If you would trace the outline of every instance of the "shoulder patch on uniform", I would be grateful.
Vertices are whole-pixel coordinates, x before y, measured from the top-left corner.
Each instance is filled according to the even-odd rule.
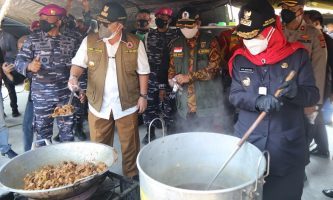
[[[326,42],[324,37],[325,36],[321,34],[321,35],[318,36],[318,40],[319,38],[321,48],[326,48]]]
[[[126,43],[127,48],[131,49],[132,48],[134,47],[134,44],[130,41]]]

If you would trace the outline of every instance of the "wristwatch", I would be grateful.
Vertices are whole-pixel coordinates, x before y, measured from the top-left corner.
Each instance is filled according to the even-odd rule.
[[[148,95],[146,94],[140,94],[140,98],[141,97],[145,99],[149,98],[148,97]]]

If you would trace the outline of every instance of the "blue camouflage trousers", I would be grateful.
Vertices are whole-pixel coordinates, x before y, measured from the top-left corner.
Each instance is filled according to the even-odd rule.
[[[70,94],[69,88],[64,88],[56,91],[54,90],[45,90],[36,92],[32,91],[32,97],[34,109],[34,131],[37,135],[37,140],[42,139],[47,139],[51,140],[53,133],[53,124],[54,120],[51,116],[56,106],[64,105],[68,103]],[[61,117],[57,117],[56,120],[59,131],[60,140],[61,142],[68,141],[74,141],[73,128],[73,124],[74,118],[72,114],[71,116]]]
[[[144,122],[145,125],[149,125],[149,124],[153,119],[158,118],[162,118],[165,122],[167,126],[171,125],[173,122],[174,103],[174,99],[169,98],[171,91],[171,90],[169,86],[167,86],[166,91],[166,96],[164,100],[165,101],[161,101],[159,97],[159,82],[158,84],[156,73],[152,72],[151,72],[149,76],[148,85],[148,91],[147,108],[143,114],[143,118]]]

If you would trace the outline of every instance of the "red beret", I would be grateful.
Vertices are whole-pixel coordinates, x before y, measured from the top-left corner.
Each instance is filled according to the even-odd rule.
[[[163,15],[169,15],[167,16],[171,17],[173,12],[171,8],[161,8],[155,11],[155,16],[160,14]]]
[[[57,16],[61,17],[66,16],[66,10],[64,8],[54,4],[49,4],[45,6],[39,11],[39,16],[43,15],[52,16]]]

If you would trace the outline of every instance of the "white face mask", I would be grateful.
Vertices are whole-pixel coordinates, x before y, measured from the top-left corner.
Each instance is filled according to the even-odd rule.
[[[191,29],[187,28],[184,28],[180,29],[185,38],[190,39],[192,38],[197,34],[198,30],[198,26],[195,26],[195,27]]]
[[[99,37],[102,38],[102,39],[107,41],[114,38],[119,32],[122,27],[122,26],[120,23],[117,27],[116,31],[115,31],[111,33],[110,32],[108,28],[103,25],[102,24],[99,28]]]
[[[275,28],[272,28],[269,32],[266,38],[264,39],[258,39],[256,38],[248,40],[243,40],[243,42],[246,47],[250,52],[253,55],[257,55],[266,50],[268,46],[268,43],[275,30]]]

